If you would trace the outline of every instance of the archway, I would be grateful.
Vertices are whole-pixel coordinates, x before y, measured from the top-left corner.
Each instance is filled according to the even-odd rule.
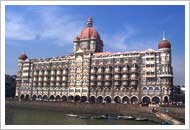
[[[59,95],[56,96],[56,101],[60,101],[60,99],[61,99]]]
[[[49,99],[52,100],[54,100],[54,96],[52,94]]]
[[[142,98],[142,102],[145,106],[146,105],[150,104],[150,98],[146,96]]]
[[[64,95],[63,94],[62,99],[63,101],[67,101],[67,97]]]
[[[74,101],[78,102],[79,100],[80,102],[80,97],[81,96],[77,95],[74,97]]]
[[[36,95],[33,95],[32,98],[33,101],[35,101],[37,97]]]
[[[87,101],[87,97],[86,96],[82,96],[81,98],[81,102],[86,102]]]
[[[160,104],[160,98],[155,96],[155,97],[152,98],[152,103],[155,104]]]
[[[168,96],[165,96],[164,99],[164,103],[168,103],[169,101],[169,100]]]
[[[129,104],[130,102],[130,101],[129,97],[125,96],[122,98],[122,103],[124,103]]]
[[[42,101],[40,100],[42,100],[42,96],[40,95],[38,95],[38,100]]]
[[[138,98],[136,96],[132,96],[134,97],[131,97],[131,104],[138,104]]]
[[[24,94],[21,94],[20,99],[23,100],[24,100]]]
[[[114,102],[117,103],[121,103],[121,98],[118,96],[117,96],[114,98]]]
[[[98,96],[97,101],[98,103],[102,103],[103,101],[103,97],[102,96]]]
[[[70,101],[74,100],[74,98],[71,94],[68,98],[69,102]]]
[[[106,96],[104,99],[105,102],[107,103],[111,103],[112,100],[110,96]]]
[[[26,100],[29,100],[30,98],[31,97],[27,94],[25,97]]]
[[[43,101],[48,101],[48,96],[46,95],[43,96]]]
[[[91,103],[95,103],[96,101],[96,100],[95,96],[91,96],[89,99],[90,104]]]

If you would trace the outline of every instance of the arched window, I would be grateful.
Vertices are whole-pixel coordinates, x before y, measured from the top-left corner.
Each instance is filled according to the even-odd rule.
[[[151,87],[149,87],[149,91],[153,91],[153,88]]]
[[[147,87],[143,87],[143,91],[147,91],[148,90]]]

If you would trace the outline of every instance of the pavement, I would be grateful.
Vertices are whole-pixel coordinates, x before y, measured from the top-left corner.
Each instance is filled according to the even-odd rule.
[[[155,115],[156,116],[162,120],[163,120],[173,125],[183,125],[185,124],[177,120],[166,114],[160,112],[156,112],[154,113]]]

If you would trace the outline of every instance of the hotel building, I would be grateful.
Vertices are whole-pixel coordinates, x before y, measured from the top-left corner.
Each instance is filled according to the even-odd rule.
[[[173,75],[171,51],[171,46],[170,42],[164,38],[158,43],[158,50],[149,49],[140,51],[126,52],[103,52],[104,43],[99,34],[93,26],[93,22],[92,18],[88,18],[86,26],[73,41],[73,51],[70,55],[41,59],[29,59],[25,53],[21,54],[18,59],[18,69],[16,91],[16,96],[20,99],[51,101],[68,101],[98,103],[123,103],[132,104],[141,103],[145,104],[154,103],[159,104],[172,102]]]

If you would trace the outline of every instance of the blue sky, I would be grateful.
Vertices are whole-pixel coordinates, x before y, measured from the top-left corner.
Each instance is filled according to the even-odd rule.
[[[156,49],[160,40],[162,39],[162,32],[164,31],[167,39],[171,42],[174,74],[174,84],[184,84],[185,54],[184,50],[185,46],[185,16],[184,6],[118,6],[16,6],[10,5],[6,7],[6,59],[6,74],[16,74],[17,70],[17,59],[21,52],[25,51],[29,58],[42,58],[67,55],[71,53],[73,45],[73,39],[86,25],[86,21],[89,16],[93,17],[95,27],[99,33],[104,43],[104,51],[115,52],[141,50],[150,49],[148,48]]]

